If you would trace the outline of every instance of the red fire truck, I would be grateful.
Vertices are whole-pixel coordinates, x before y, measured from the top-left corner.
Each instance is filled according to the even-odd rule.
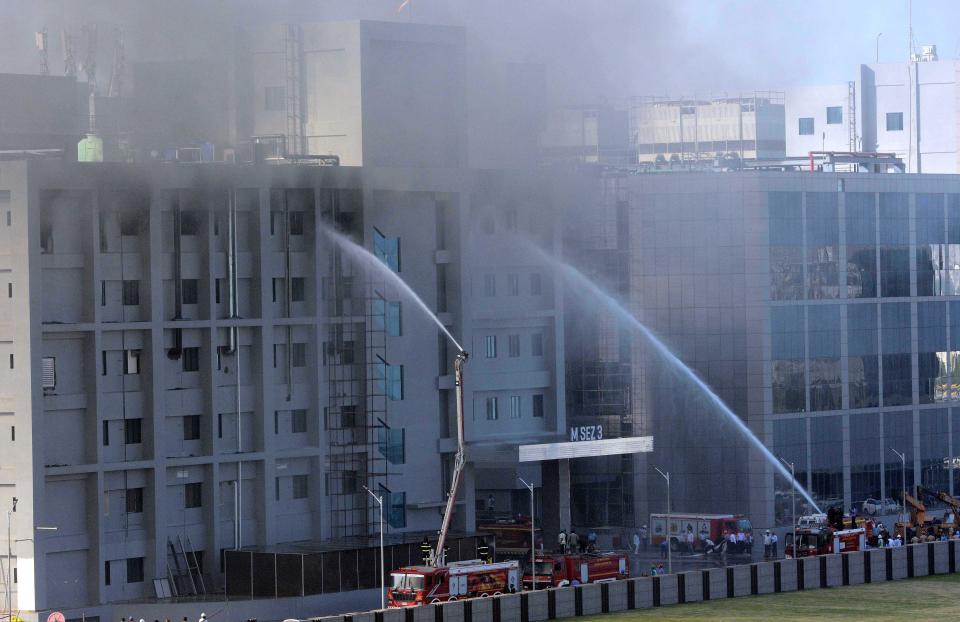
[[[617,553],[602,553],[598,554],[568,555],[556,555],[536,556],[536,582],[534,586],[534,575],[529,560],[525,565],[523,575],[523,588],[527,590],[536,588],[541,589],[553,587],[610,581],[629,578],[629,564],[626,555]]]
[[[698,551],[705,548],[704,536],[713,543],[721,543],[726,535],[742,533],[746,536],[752,532],[752,525],[749,519],[741,515],[725,514],[719,515],[670,513],[668,526],[667,514],[651,514],[650,520],[651,534],[651,544],[659,546],[667,536],[668,530],[672,551],[687,550],[692,536],[693,548]]]
[[[393,607],[409,607],[468,598],[494,596],[518,591],[520,582],[519,562],[515,560],[496,563],[484,563],[481,559],[451,563],[444,566],[414,566],[401,568],[391,573],[392,585],[388,590],[388,606]]]
[[[864,550],[866,541],[866,530],[862,528],[836,530],[830,527],[806,527],[797,530],[798,545],[796,555],[800,557]],[[793,532],[788,532],[785,536],[785,547],[784,552],[787,557],[794,557]]]

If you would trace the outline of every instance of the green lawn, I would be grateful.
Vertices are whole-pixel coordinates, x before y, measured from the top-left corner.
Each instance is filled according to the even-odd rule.
[[[597,622],[629,622],[640,620],[684,621],[688,620],[745,621],[794,621],[820,619],[834,622],[838,620],[905,621],[914,622],[924,620],[954,620],[960,618],[960,574],[954,574],[865,585],[756,596],[691,604],[686,604],[581,618]]]

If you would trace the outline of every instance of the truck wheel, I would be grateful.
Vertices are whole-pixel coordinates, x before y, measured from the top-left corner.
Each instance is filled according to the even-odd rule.
[[[502,594],[502,593],[498,591],[493,593],[494,596],[501,596]]]
[[[456,596],[452,596],[448,598],[448,602],[454,602],[458,600]]]
[[[486,598],[489,597],[489,594],[487,593],[483,593],[479,596],[482,598]]]
[[[431,604],[437,604],[441,603],[440,599],[438,598],[434,598],[431,602]]]

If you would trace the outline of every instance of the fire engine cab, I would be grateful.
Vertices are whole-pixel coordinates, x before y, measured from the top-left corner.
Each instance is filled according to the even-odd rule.
[[[401,568],[391,573],[392,583],[387,595],[389,607],[405,607],[456,600],[466,598],[495,596],[505,593],[513,593],[519,590],[519,562],[515,560],[496,563],[486,563],[481,560],[472,560],[451,563],[444,566],[414,566]]]
[[[523,575],[523,586],[525,590],[610,581],[629,578],[629,565],[626,555],[615,553],[537,556],[535,575],[529,561],[525,565]]]
[[[796,532],[796,547],[794,541],[794,532],[786,532],[784,553],[788,557],[802,557],[864,550],[866,546],[866,540],[873,523],[865,523],[865,527],[843,528],[837,528],[844,526],[842,514],[836,517],[820,514],[800,518]]]

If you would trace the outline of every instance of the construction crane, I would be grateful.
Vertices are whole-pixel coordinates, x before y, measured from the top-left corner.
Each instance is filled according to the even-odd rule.
[[[76,77],[77,73],[77,64],[74,56],[73,45],[73,36],[65,29],[61,31],[61,40],[64,58],[64,75],[68,77]]]
[[[462,477],[463,468],[465,463],[465,445],[463,395],[463,367],[469,356],[467,352],[461,351],[457,356],[454,362],[456,403],[457,449],[454,460],[454,467],[451,482],[451,486],[447,499],[436,549],[433,556],[432,565],[438,567],[445,564],[445,553],[444,549],[454,511],[456,498]]]
[[[960,501],[944,491],[937,491],[920,486],[917,486],[918,495],[926,495],[937,499],[946,505],[951,508],[951,513],[953,517],[952,526],[956,527],[960,527]]]
[[[45,27],[41,31],[37,31],[35,35],[35,40],[36,46],[40,54],[40,59],[41,65],[40,70],[40,74],[45,76],[49,75],[48,48],[48,33]]]

